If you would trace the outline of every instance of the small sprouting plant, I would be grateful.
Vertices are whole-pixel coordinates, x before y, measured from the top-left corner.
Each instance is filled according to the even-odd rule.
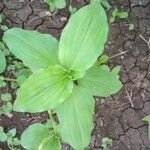
[[[4,93],[6,94],[1,94],[0,98],[3,102],[2,106],[0,106],[0,115],[9,113],[10,112],[11,112],[13,107],[11,102],[12,98],[12,97],[10,93]]]
[[[106,56],[100,59],[101,65],[96,63],[98,57],[103,54],[104,45],[107,41],[108,29],[107,16],[102,6],[96,2],[95,2],[82,8],[72,15],[62,32],[59,43],[55,38],[50,35],[40,33],[36,31],[29,31],[18,28],[14,28],[6,31],[3,38],[10,50],[15,56],[23,61],[23,63],[31,69],[33,73],[25,81],[22,85],[19,91],[12,110],[19,112],[25,112],[34,113],[46,111],[48,112],[50,121],[46,124],[37,123],[30,126],[22,133],[21,139],[21,143],[23,147],[29,150],[31,149],[48,150],[50,149],[55,150],[60,150],[61,148],[60,141],[61,139],[71,145],[75,150],[83,149],[89,144],[90,140],[91,132],[93,128],[93,115],[95,106],[93,95],[99,95],[103,97],[109,96],[121,90],[122,84],[119,80],[118,72],[118,68],[110,70],[108,66],[103,63],[108,60]]]
[[[102,138],[102,142],[101,146],[103,149],[104,150],[105,150],[110,146],[112,145],[112,139],[107,137],[103,137],[105,138]]]
[[[135,27],[133,23],[130,23],[129,25],[129,29],[130,31],[135,29]]]
[[[15,128],[10,130],[7,132],[6,133],[1,125],[0,128],[0,142],[7,142],[7,144],[10,149],[11,150],[20,150],[16,147],[20,145],[20,141],[16,136],[15,138],[16,134],[16,129]]]
[[[44,0],[44,2],[48,4],[50,12],[53,12],[57,10],[57,9],[61,9],[65,8],[66,4],[66,1],[64,0]]]
[[[148,136],[150,141],[150,115],[148,115],[146,116],[141,120],[147,122],[148,124]]]
[[[112,17],[110,19],[110,23],[111,23],[115,22],[117,18],[123,19],[128,18],[128,12],[126,11],[119,10],[116,6],[112,12]]]

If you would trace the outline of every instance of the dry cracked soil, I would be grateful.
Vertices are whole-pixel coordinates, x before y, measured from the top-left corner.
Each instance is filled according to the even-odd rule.
[[[94,129],[92,133],[91,141],[90,145],[85,150],[101,150],[101,141],[103,137],[109,137],[113,139],[113,144],[107,150],[150,150],[150,142],[147,133],[148,127],[146,123],[142,122],[142,118],[148,114],[150,114],[150,48],[144,39],[148,41],[150,34],[150,0],[110,0],[110,4],[124,10],[129,11],[129,18],[123,20],[117,19],[114,23],[110,24],[110,29],[108,41],[105,48],[105,52],[110,58],[108,63],[111,68],[117,65],[121,66],[120,78],[124,85],[124,86],[120,92],[110,97],[106,98],[104,104],[101,97],[95,97],[96,103],[94,119]],[[47,5],[38,0],[0,0],[0,11],[5,17],[4,24],[11,28],[14,27],[19,27],[32,30],[35,29],[44,33],[50,33],[59,39],[61,32],[69,17],[68,9],[59,10],[54,16],[50,16],[46,13],[48,9]],[[47,113],[37,114],[28,114],[12,112],[13,116],[12,118],[5,116],[1,116],[0,121],[0,125],[1,125],[8,129],[16,127],[18,132],[18,137],[27,126],[36,122],[44,122],[47,117]],[[90,2],[83,0],[72,0],[71,3],[78,8],[82,7]],[[12,90],[9,85],[0,91],[2,93],[9,90],[15,97],[15,91]],[[0,148],[3,150],[10,150],[5,144],[0,143]],[[63,145],[62,150],[68,150],[72,149],[67,145]],[[133,22],[135,29],[131,31],[129,29],[129,25]],[[11,73],[5,72],[5,75],[11,76]],[[110,12],[108,12],[108,16],[110,16]]]

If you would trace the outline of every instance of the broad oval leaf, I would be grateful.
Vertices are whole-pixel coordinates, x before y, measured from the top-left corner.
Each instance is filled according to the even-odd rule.
[[[103,51],[104,45],[107,39],[108,29],[107,19],[105,11],[99,3],[96,2],[82,8],[75,13],[73,14],[68,23],[64,29],[61,36],[59,46],[59,59],[61,64],[66,67],[70,70],[80,71],[82,72],[90,68],[95,62],[98,57]]]
[[[51,132],[49,130],[45,125],[39,123],[35,123],[37,124],[34,124],[30,126],[22,133],[21,138],[21,145],[25,148],[29,150],[37,150],[40,145],[45,138],[50,136]]]
[[[38,149],[39,150],[61,150],[61,145],[59,139],[57,137],[53,136],[54,137],[45,138],[42,142]]]
[[[4,70],[5,72],[6,65],[6,61],[4,53],[0,50],[0,72],[1,74]]]
[[[52,109],[59,105],[61,103],[71,94],[73,86],[73,82],[68,78],[67,73],[68,72],[65,72],[61,66],[57,65],[56,66],[52,66],[46,69],[42,69],[32,74],[23,84],[20,90],[19,91],[17,98],[14,104],[14,108],[13,109],[18,112],[40,112]]]
[[[3,40],[5,41],[10,50],[15,56],[23,61],[25,65],[29,67],[32,71],[35,71],[42,68],[46,68],[50,66],[58,64],[58,42],[55,38],[50,35],[44,34],[38,33],[40,32],[34,31],[25,30],[18,28],[12,28],[14,29],[7,30],[4,34]]]
[[[75,86],[71,96],[56,109],[56,112],[58,116],[60,125],[60,131],[65,142],[69,143],[75,150],[82,150],[88,145],[90,141],[91,131],[93,128],[93,122],[94,104],[94,100],[92,96],[89,92],[89,91],[81,87],[77,86]]]
[[[86,75],[82,77],[79,81],[79,85],[88,89],[94,95],[99,96],[106,97],[118,92],[122,87],[122,83],[120,81],[118,77],[118,75],[113,72],[109,71],[109,70],[105,65],[103,66],[95,66],[90,69],[86,74]]]

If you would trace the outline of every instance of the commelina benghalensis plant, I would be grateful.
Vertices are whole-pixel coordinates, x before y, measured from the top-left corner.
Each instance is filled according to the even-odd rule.
[[[83,150],[90,142],[91,131],[93,128],[94,99],[92,95],[106,97],[119,91],[122,86],[121,82],[119,80],[118,72],[110,70],[108,66],[104,65],[99,66],[95,63],[98,57],[103,53],[104,45],[107,41],[108,29],[107,16],[102,6],[97,2],[93,2],[93,3],[82,8],[72,15],[62,32],[59,42],[50,35],[40,33],[36,31],[31,31],[15,28],[5,31],[3,39],[10,50],[15,56],[23,61],[25,65],[29,67],[33,72],[31,76],[25,81],[20,89],[13,107],[13,111],[22,112],[36,113],[45,111],[49,112],[52,124],[52,127],[39,123],[34,124],[28,127],[23,133],[21,137],[21,143],[23,147],[29,150],[61,150],[60,139],[68,143],[76,150]],[[57,125],[52,115],[52,112],[57,114],[58,120]]]

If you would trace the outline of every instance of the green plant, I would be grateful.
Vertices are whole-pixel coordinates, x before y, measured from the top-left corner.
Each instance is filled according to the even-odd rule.
[[[112,17],[110,19],[110,23],[116,22],[115,21],[117,17],[123,19],[127,18],[128,16],[128,12],[120,10],[119,10],[116,6],[112,12]]]
[[[11,102],[10,102],[12,99],[12,97],[10,93],[4,93],[6,94],[1,94],[1,99],[3,102],[2,106],[0,108],[0,115],[5,114],[11,112],[13,107]]]
[[[112,145],[112,139],[107,137],[103,137],[105,138],[102,138],[102,142],[101,146],[103,149],[104,150],[108,148],[108,147]]]
[[[64,0],[44,0],[44,2],[48,4],[49,8],[50,11],[53,12],[57,10],[57,9],[61,9],[65,7],[66,5],[66,1]]]
[[[55,38],[50,35],[38,33],[37,31],[29,31],[17,28],[11,29],[5,32],[3,38],[10,50],[15,56],[23,61],[25,65],[29,67],[34,72],[23,84],[20,89],[13,107],[13,110],[19,112],[27,112],[34,113],[48,111],[51,122],[51,127],[40,123],[29,126],[23,133],[21,137],[21,143],[24,148],[29,149],[50,150],[48,149],[59,150],[60,148],[60,140],[61,138],[66,142],[70,144],[74,149],[79,150],[83,149],[89,144],[91,132],[93,127],[94,100],[93,95],[99,95],[103,97],[106,97],[119,91],[122,86],[121,82],[119,81],[118,70],[112,71],[105,65],[96,65],[97,58],[103,53],[104,45],[107,40],[108,30],[108,26],[106,14],[102,6],[96,2],[95,2],[82,8],[72,15],[68,23],[64,28],[59,43]],[[59,122],[53,117],[57,115]]]
[[[135,29],[135,28],[134,24],[130,23],[129,25],[129,29],[130,31]]]
[[[9,146],[10,150],[20,150],[16,147],[19,145],[20,145],[20,141],[16,136],[15,138],[16,134],[16,129],[15,128],[10,130],[7,132],[6,133],[1,125],[0,127],[0,142],[7,142],[8,146]]]
[[[150,115],[148,115],[146,116],[141,120],[147,122],[148,122],[149,126],[148,127],[148,136],[150,141]]]

